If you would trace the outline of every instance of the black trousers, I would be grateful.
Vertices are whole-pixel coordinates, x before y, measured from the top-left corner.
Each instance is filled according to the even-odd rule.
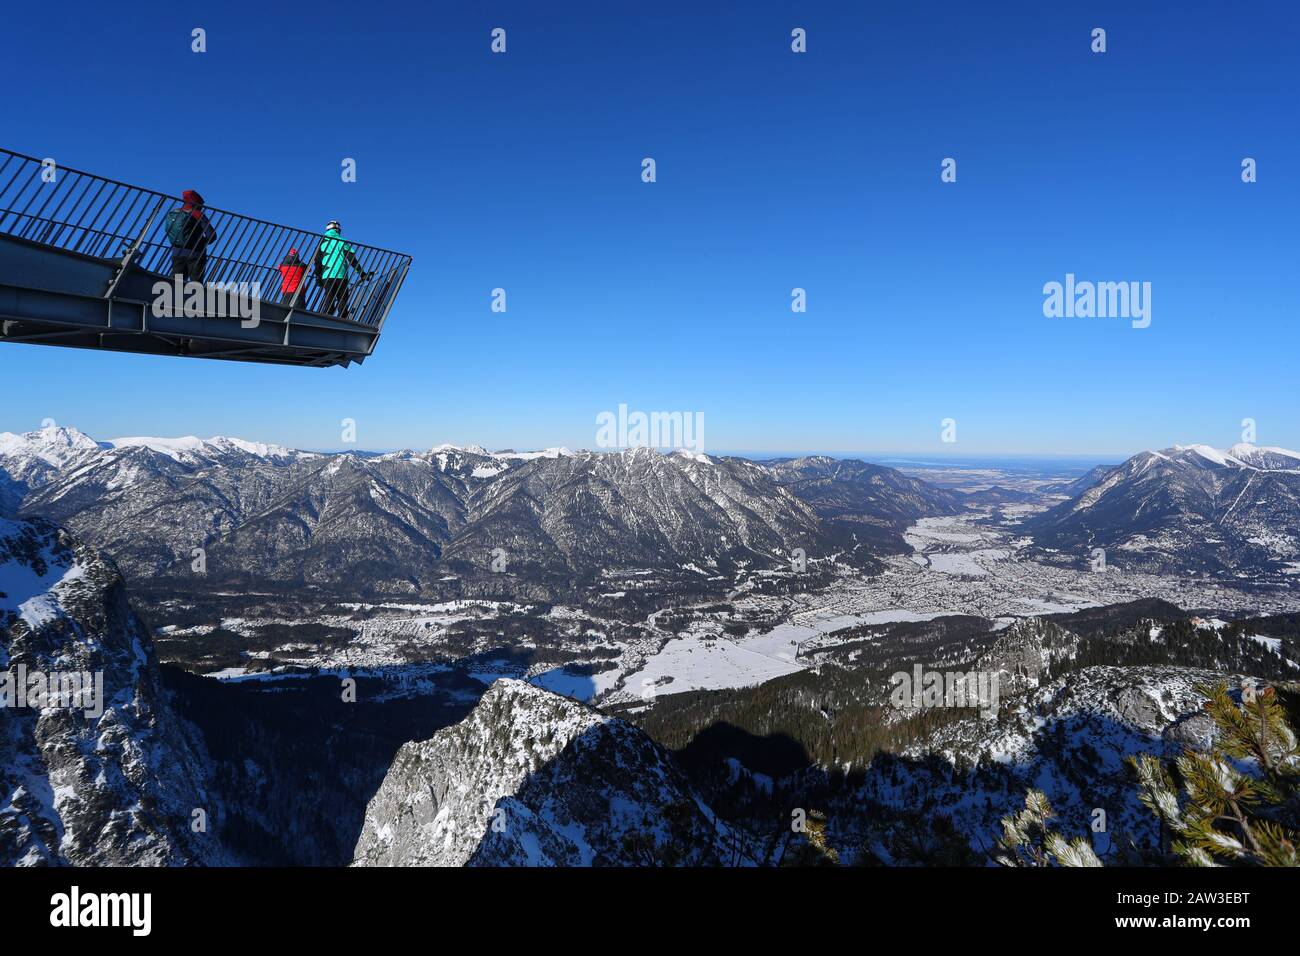
[[[349,283],[347,278],[328,278],[321,281],[324,294],[321,310],[323,314],[332,315],[346,318],[348,298]]]
[[[172,275],[181,275],[184,280],[193,280],[199,282],[204,281],[204,273],[206,266],[206,252],[196,252],[188,249],[174,248]]]

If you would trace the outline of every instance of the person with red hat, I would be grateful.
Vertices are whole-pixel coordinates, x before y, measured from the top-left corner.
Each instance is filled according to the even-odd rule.
[[[204,199],[196,190],[188,189],[182,192],[183,206],[169,211],[165,219],[165,233],[172,246],[173,274],[181,276],[185,280],[203,281],[206,264],[208,246],[217,240],[217,233],[203,212]]]
[[[299,257],[297,248],[290,248],[289,252],[282,260],[278,267],[281,276],[280,303],[292,308],[296,306],[304,288],[303,281],[306,273],[307,263]]]

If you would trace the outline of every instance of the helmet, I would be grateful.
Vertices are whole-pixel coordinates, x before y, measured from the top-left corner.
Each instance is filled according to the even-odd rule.
[[[325,227],[327,231],[330,230],[341,230],[341,226],[337,220],[330,220]]]

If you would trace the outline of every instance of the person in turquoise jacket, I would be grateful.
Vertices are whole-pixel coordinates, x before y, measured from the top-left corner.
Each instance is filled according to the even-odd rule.
[[[349,266],[355,269],[363,280],[370,277],[354,254],[352,245],[341,237],[341,227],[338,221],[332,219],[328,224],[315,256],[315,269],[318,283],[324,291],[323,303],[320,311],[325,314],[348,318]]]

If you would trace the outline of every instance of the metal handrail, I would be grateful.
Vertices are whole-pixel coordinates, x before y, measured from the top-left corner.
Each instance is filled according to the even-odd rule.
[[[51,177],[40,159],[0,148],[0,234],[110,261],[119,267],[105,295],[109,296],[129,266],[165,277],[174,273],[176,250],[166,236],[166,213],[184,204],[181,198],[62,166],[53,167]],[[355,266],[344,264],[349,281],[345,304],[326,312],[329,295],[315,267],[315,255],[326,236],[206,205],[201,210],[218,237],[202,249],[203,281],[210,283],[260,282],[264,301],[278,301],[295,310],[336,316],[381,329],[411,262],[411,256],[345,239],[367,280],[358,281]],[[292,247],[306,267],[297,296],[282,292],[279,265]]]

